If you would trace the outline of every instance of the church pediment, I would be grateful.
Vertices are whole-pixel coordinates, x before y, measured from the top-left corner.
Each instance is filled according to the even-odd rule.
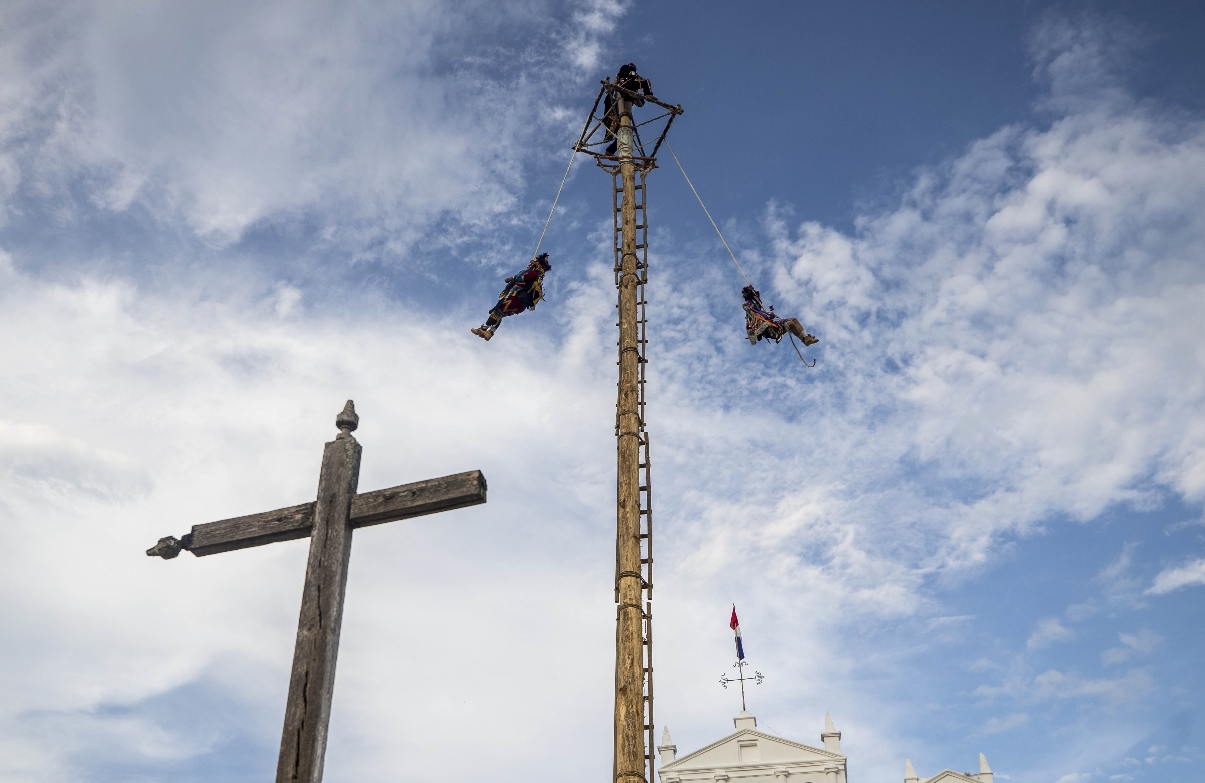
[[[978,776],[957,772],[947,769],[930,778],[922,779],[925,783],[980,783]]]
[[[693,769],[728,768],[740,765],[760,764],[788,765],[813,763],[826,764],[844,760],[844,756],[749,729],[742,729],[682,758],[660,768],[666,772],[680,772]]]

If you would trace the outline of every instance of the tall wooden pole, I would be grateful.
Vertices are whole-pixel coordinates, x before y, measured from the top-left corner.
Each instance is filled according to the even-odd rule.
[[[358,418],[350,401],[335,422],[341,433],[325,446],[313,519],[313,525],[276,779],[276,783],[321,783],[352,539],[351,506],[357,492],[361,447],[350,432],[358,427]]]
[[[643,732],[645,723],[642,633],[642,596],[640,536],[638,383],[640,354],[638,342],[637,288],[638,284],[634,163],[631,101],[617,93],[619,124],[616,135],[623,194],[621,219],[622,229],[622,252],[619,286],[619,331],[617,537],[620,603],[618,609],[616,642],[614,756],[615,783],[645,783],[646,755]]]

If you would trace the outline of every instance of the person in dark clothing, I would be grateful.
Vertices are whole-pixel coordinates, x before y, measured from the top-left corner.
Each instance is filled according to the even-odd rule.
[[[642,93],[648,96],[653,96],[651,82],[637,73],[634,63],[627,63],[620,68],[615,81],[616,85],[624,88],[633,93]],[[614,155],[617,149],[617,143],[614,134],[619,126],[619,118],[617,114],[616,103],[613,93],[609,90],[605,96],[603,122],[607,130],[604,140],[613,142],[606,148],[605,155]],[[641,107],[645,104],[642,98],[637,97],[633,100],[634,106]]]
[[[788,333],[795,335],[807,346],[817,343],[818,339],[806,332],[797,318],[783,319],[774,314],[774,307],[770,306],[768,310],[764,309],[760,297],[760,293],[748,284],[742,291],[744,300],[743,307],[745,312],[747,335],[750,343],[754,344],[764,338],[778,342]]]
[[[484,324],[478,328],[472,328],[471,332],[489,342],[503,317],[520,313],[525,310],[534,310],[536,305],[542,298],[542,283],[544,275],[550,268],[548,253],[543,253],[532,260],[526,268],[515,276],[506,278],[507,285],[500,295],[498,303],[492,308]]]

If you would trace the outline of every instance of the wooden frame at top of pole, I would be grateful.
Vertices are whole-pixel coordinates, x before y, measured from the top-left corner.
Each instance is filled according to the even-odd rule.
[[[618,166],[620,159],[618,155],[609,155],[590,148],[604,145],[610,140],[607,136],[608,128],[604,117],[597,116],[597,109],[607,93],[622,95],[632,101],[649,102],[666,110],[663,114],[633,126],[635,146],[640,150],[640,155],[633,154],[629,159],[638,167],[647,168],[655,167],[657,153],[676,117],[685,112],[680,105],[670,105],[650,95],[640,95],[612,82],[608,78],[601,81],[602,85],[580,135],[573,147],[576,151],[593,156],[601,167]],[[640,137],[639,128],[668,117],[649,153],[646,154],[646,146]],[[603,131],[603,139],[593,140],[599,131]]]

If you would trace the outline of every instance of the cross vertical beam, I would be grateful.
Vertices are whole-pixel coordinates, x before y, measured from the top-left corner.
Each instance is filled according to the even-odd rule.
[[[643,619],[640,532],[639,468],[640,423],[638,411],[640,360],[638,340],[637,289],[638,284],[635,193],[635,167],[633,159],[632,103],[627,96],[616,93],[619,121],[616,136],[623,195],[621,219],[622,237],[618,300],[619,330],[617,536],[619,602],[616,635],[614,757],[614,783],[646,783],[644,772],[646,768],[644,693]]]
[[[358,426],[358,418],[350,401],[335,421],[340,433],[334,441],[325,444],[313,521],[313,525],[277,770],[276,783],[321,783],[324,761],[352,539],[351,506],[356,495],[362,448],[350,433]]]

